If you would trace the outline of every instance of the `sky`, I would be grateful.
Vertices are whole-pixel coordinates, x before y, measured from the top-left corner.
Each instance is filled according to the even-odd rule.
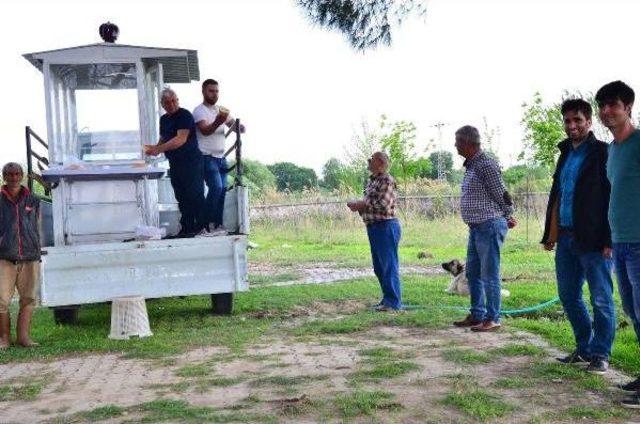
[[[352,49],[341,34],[313,26],[293,0],[125,1],[94,2],[65,0],[51,1],[24,0],[3,2],[3,21],[0,27],[1,83],[6,97],[0,104],[0,162],[25,160],[24,125],[47,137],[42,74],[20,55],[27,53],[101,42],[96,29],[108,20],[120,26],[119,44],[198,49],[201,78],[214,78],[220,82],[220,102],[245,124],[248,130],[243,139],[245,156],[266,163],[288,161],[320,171],[330,157],[344,158],[345,149],[365,121],[374,127],[383,113],[391,120],[410,120],[418,127],[417,153],[426,154],[439,146],[454,153],[453,132],[462,125],[471,124],[483,131],[485,123],[498,134],[493,145],[505,167],[515,164],[522,147],[522,105],[538,90],[547,102],[557,102],[565,89],[593,93],[603,84],[619,78],[640,90],[640,59],[634,50],[640,2],[629,0],[427,0],[427,15],[410,19],[393,33],[393,44],[361,53]],[[182,106],[191,110],[201,101],[200,83],[174,84]],[[441,138],[435,126],[444,122]]]

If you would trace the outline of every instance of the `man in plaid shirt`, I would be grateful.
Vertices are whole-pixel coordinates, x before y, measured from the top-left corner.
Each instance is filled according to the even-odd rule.
[[[382,290],[383,298],[376,306],[376,311],[398,310],[402,308],[401,297],[401,285],[399,273],[398,246],[401,236],[401,227],[395,215],[396,187],[395,180],[388,174],[389,158],[385,152],[375,152],[368,161],[368,167],[371,175],[362,200],[348,202],[347,206],[353,211],[359,213],[366,225],[371,251],[374,270]]]
[[[500,249],[505,239],[508,228],[513,228],[516,224],[513,214],[512,200],[505,188],[498,163],[480,149],[480,138],[478,130],[471,126],[464,126],[457,130],[455,146],[459,154],[466,159],[464,163],[466,170],[462,184],[461,207],[462,219],[470,228],[467,252],[466,273],[469,285],[471,306],[469,315],[463,320],[453,323],[459,327],[470,327],[472,331],[496,331],[499,327],[501,299],[500,282]]]

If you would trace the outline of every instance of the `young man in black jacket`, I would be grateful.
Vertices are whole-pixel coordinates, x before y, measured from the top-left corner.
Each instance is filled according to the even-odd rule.
[[[604,374],[608,368],[608,362],[615,333],[615,310],[613,301],[611,233],[607,217],[610,192],[610,185],[606,177],[607,144],[596,139],[591,130],[592,107],[583,99],[572,99],[564,102],[561,109],[567,138],[558,145],[561,153],[555,172],[547,210],[544,235],[542,240],[545,250],[556,250],[555,261],[559,297],[572,327],[576,342],[576,351],[564,358],[557,358],[562,363],[589,363],[587,370],[595,373]],[[588,283],[593,311],[593,323],[583,300],[582,289],[585,278]]]

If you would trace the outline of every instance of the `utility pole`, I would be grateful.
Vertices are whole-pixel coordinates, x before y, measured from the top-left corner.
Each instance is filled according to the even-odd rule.
[[[437,122],[431,126],[438,129],[438,141],[437,164],[437,170],[438,180],[442,181],[446,179],[445,167],[443,153],[442,129],[446,124],[442,122]]]

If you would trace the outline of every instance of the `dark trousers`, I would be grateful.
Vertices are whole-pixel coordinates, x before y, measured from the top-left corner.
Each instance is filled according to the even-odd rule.
[[[205,225],[205,220],[203,219],[204,207],[204,203],[203,160],[201,155],[197,155],[199,156],[191,161],[175,161],[170,163],[170,179],[181,215],[180,221],[181,227],[181,233],[194,234],[199,232]]]
[[[220,158],[204,155],[204,179],[208,189],[205,201],[206,209],[205,218],[208,223],[213,223],[215,227],[223,224],[223,216],[226,188],[227,162],[225,158]]]
[[[401,228],[398,219],[392,219],[375,222],[367,225],[367,231],[370,244],[374,272],[380,284],[383,296],[381,303],[394,309],[399,309],[402,307],[401,296],[401,284],[399,270],[398,246],[401,236]]]

